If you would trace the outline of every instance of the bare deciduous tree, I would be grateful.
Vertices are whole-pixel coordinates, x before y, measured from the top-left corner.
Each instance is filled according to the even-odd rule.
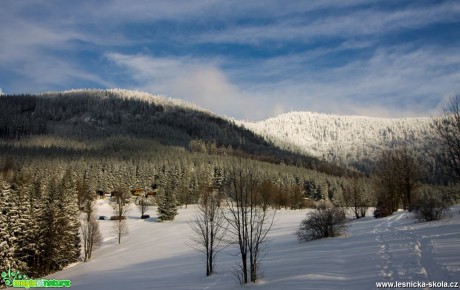
[[[415,156],[414,152],[408,149],[407,146],[402,146],[394,151],[394,157],[395,162],[398,180],[398,186],[404,210],[412,211],[412,206],[413,196],[415,192],[419,186],[419,181],[421,174],[420,166]]]
[[[128,211],[127,194],[122,193],[128,192],[121,189],[119,189],[116,191],[115,198],[114,212],[115,214],[115,223],[113,228],[114,232],[117,236],[119,245],[121,242],[121,237],[128,235],[128,228],[126,220],[126,214]]]
[[[220,198],[218,192],[211,187],[206,187],[201,190],[202,192],[200,201],[197,212],[194,216],[190,223],[194,234],[191,239],[200,246],[196,248],[206,256],[206,276],[212,275],[214,271],[215,260],[217,255],[224,247],[223,239],[226,232],[226,220],[219,206]]]
[[[241,258],[241,263],[238,278],[242,284],[247,284],[249,280],[255,283],[260,274],[260,262],[263,257],[265,248],[264,246],[267,239],[267,235],[273,227],[275,215],[275,211],[269,208],[269,203],[265,200],[255,177],[255,168],[251,167],[240,160],[238,165],[234,163],[230,175],[226,199],[228,210],[227,220],[229,225],[229,232],[232,236],[232,242],[238,245]]]
[[[89,221],[85,220],[81,222],[81,230],[83,243],[84,257],[84,262],[91,259],[92,254],[93,250],[99,247],[102,243],[102,236],[99,230],[99,226],[97,220],[92,216]]]
[[[102,236],[99,230],[99,225],[94,215],[95,209],[94,202],[89,199],[85,199],[85,219],[81,222],[80,227],[83,242],[84,258],[84,262],[91,259],[92,251],[97,248],[102,244]]]
[[[390,151],[383,151],[377,163],[378,167],[378,171],[375,179],[374,180],[375,184],[375,188],[377,195],[377,203],[381,206],[381,211],[387,214],[391,214],[397,210],[399,206],[400,198],[396,183],[397,177],[395,168],[394,160]]]
[[[377,198],[379,203],[385,207],[389,213],[397,211],[399,207],[400,203],[402,203],[404,209],[411,210],[413,196],[416,190],[419,186],[419,181],[421,173],[417,160],[413,153],[405,145],[398,148],[383,152],[378,163],[379,168],[376,181],[378,196]]]
[[[113,229],[118,239],[118,244],[122,243],[121,242],[121,237],[127,236],[128,234],[128,226],[126,220],[122,219],[115,221],[115,223]]]
[[[446,166],[455,174],[458,180],[460,180],[460,94],[450,99],[450,103],[444,108],[444,112],[442,116],[434,119],[433,126],[439,138],[440,149],[442,149],[443,161]]]
[[[362,217],[365,217],[366,212],[369,207],[370,198],[369,197],[369,193],[366,193],[362,179],[354,175],[351,179],[349,186],[346,187],[344,193],[344,197],[346,205],[351,208],[357,220]]]
[[[144,195],[142,195],[138,197],[137,204],[136,204],[138,208],[141,213],[141,218],[143,217],[152,204],[152,202]]]

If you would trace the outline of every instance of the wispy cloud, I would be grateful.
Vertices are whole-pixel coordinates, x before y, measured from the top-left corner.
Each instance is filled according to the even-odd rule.
[[[283,40],[295,40],[301,42],[314,42],[317,38],[334,37],[344,38],[369,36],[373,37],[399,30],[407,30],[439,23],[457,21],[460,13],[460,2],[448,2],[446,3],[424,7],[410,7],[403,10],[394,10],[384,11],[369,7],[342,14],[325,15],[324,17],[311,17],[311,21],[308,14],[303,17],[286,18],[268,23],[232,26],[224,30],[210,31],[197,36],[195,40],[205,42],[244,43],[258,43],[266,41]],[[333,8],[341,8],[336,6]]]
[[[177,58],[162,58],[154,57],[142,54],[132,55],[128,55],[117,53],[110,53],[105,56],[118,66],[128,70],[128,74],[136,81],[135,87],[152,92],[160,93],[168,96],[185,99],[199,105],[216,113],[241,118],[249,118],[255,115],[259,117],[266,116],[266,113],[257,111],[254,103],[251,97],[230,81],[225,74],[218,66],[219,60],[203,59],[197,59],[189,57]]]
[[[400,47],[391,49],[380,49],[368,59],[363,58],[341,66],[328,68],[309,67],[310,58],[304,55],[292,56],[285,59],[270,60],[257,66],[261,71],[269,71],[273,74],[288,76],[278,81],[267,83],[262,86],[259,84],[253,88],[248,85],[247,90],[258,92],[265,91],[265,96],[270,96],[273,101],[279,101],[280,96],[284,96],[285,106],[315,111],[348,114],[362,114],[376,116],[403,116],[432,114],[434,109],[444,96],[460,91],[460,83],[456,82],[460,77],[460,56],[455,48],[441,52],[435,47],[413,50],[406,47]]]

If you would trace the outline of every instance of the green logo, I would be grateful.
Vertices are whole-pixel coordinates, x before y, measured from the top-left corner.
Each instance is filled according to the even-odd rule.
[[[7,287],[24,288],[28,289],[29,288],[58,288],[67,287],[67,288],[71,287],[71,280],[58,280],[54,279],[50,280],[46,279],[30,279],[24,274],[19,271],[14,271],[8,268],[8,272],[2,272],[1,276],[4,282]]]

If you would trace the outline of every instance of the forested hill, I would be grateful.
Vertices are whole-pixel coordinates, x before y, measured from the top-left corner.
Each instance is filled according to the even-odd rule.
[[[106,138],[117,136],[139,139],[155,140],[161,144],[183,147],[191,151],[207,152],[215,154],[242,154],[255,159],[277,163],[295,164],[329,173],[340,174],[342,169],[310,157],[280,149],[251,131],[237,125],[233,122],[191,104],[135,91],[117,90],[76,90],[72,91],[58,92],[30,95],[0,95],[0,138],[4,140],[19,140],[39,136],[49,136],[69,139],[81,142],[98,142]]]
[[[305,112],[291,112],[258,122],[242,122],[242,125],[271,142],[284,149],[317,157],[334,163],[352,165],[364,171],[369,171],[369,169],[382,151],[403,144],[407,145],[427,161],[434,158],[430,152],[434,135],[431,118],[377,118],[358,116],[347,116],[333,115]]]

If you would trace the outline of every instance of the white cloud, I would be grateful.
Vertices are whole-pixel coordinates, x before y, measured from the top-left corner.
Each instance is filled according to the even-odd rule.
[[[267,114],[259,109],[253,98],[230,81],[226,75],[218,66],[218,60],[202,59],[196,59],[187,57],[179,58],[159,58],[141,54],[133,55],[126,55],[118,53],[110,53],[105,56],[120,67],[127,69],[129,73],[137,83],[135,87],[154,93],[158,93],[192,102],[202,107],[210,110],[218,114],[228,115],[230,117],[253,119],[255,116],[259,118],[263,117]]]
[[[147,55],[108,54],[107,58],[121,67],[125,68],[137,83],[135,87],[155,93],[159,93],[188,100],[217,113],[244,119],[257,120],[282,113],[289,109],[334,113],[390,117],[415,116],[434,114],[444,96],[460,91],[460,85],[456,80],[460,79],[460,58],[454,48],[440,51],[435,47],[412,50],[407,47],[401,47],[390,49],[380,49],[369,59],[359,59],[338,67],[317,67],[309,65],[311,61],[321,57],[327,56],[327,52],[316,51],[311,54],[299,54],[242,64],[238,63],[229,68],[223,69],[229,61],[186,57],[180,58],[157,58]]]

